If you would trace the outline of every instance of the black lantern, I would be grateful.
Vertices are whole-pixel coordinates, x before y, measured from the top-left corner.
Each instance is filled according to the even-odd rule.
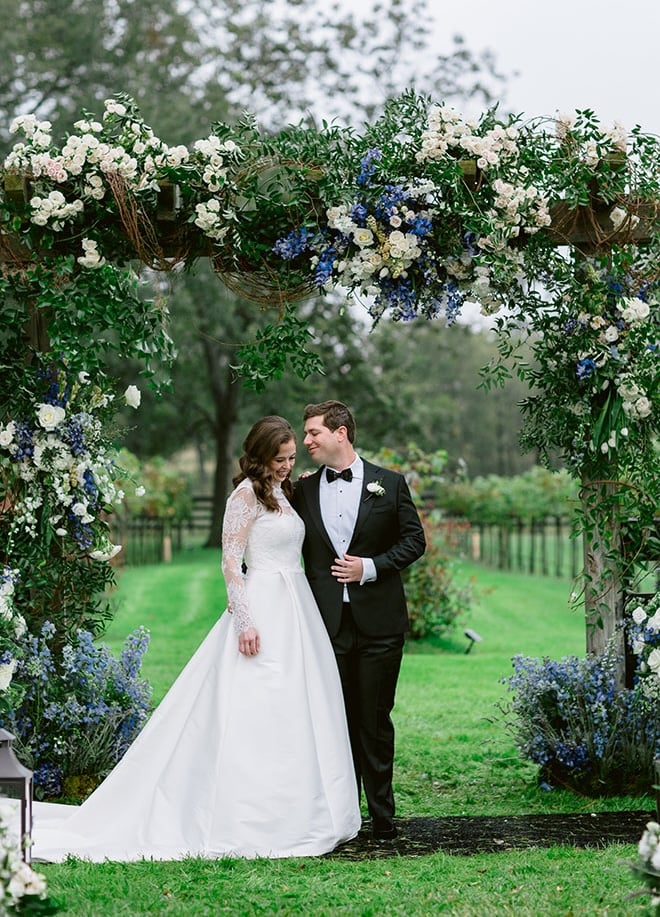
[[[15,835],[20,844],[23,860],[27,863],[31,862],[32,803],[33,793],[33,773],[18,761],[12,747],[15,736],[0,727],[0,796],[9,800],[15,810],[15,816],[14,823],[8,826],[11,833]]]

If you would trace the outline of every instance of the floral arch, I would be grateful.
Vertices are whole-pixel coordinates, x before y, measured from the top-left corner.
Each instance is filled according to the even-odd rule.
[[[11,125],[18,139],[4,164],[0,211],[3,370],[13,409],[0,418],[0,556],[5,591],[39,620],[37,558],[59,557],[64,618],[71,626],[95,620],[95,593],[113,576],[107,562],[113,551],[102,514],[122,497],[102,429],[117,404],[104,371],[108,350],[141,358],[147,373],[173,356],[163,304],[143,301],[135,263],[164,272],[208,256],[222,280],[241,295],[277,311],[278,319],[239,353],[240,371],[255,388],[265,385],[264,352],[304,375],[316,366],[305,324],[296,313],[297,300],[336,287],[366,302],[372,318],[453,320],[468,299],[493,316],[502,358],[514,357],[519,340],[532,341],[536,365],[514,364],[531,385],[525,413],[524,445],[544,456],[556,449],[583,484],[582,529],[587,550],[585,585],[588,649],[601,653],[622,622],[624,593],[634,561],[653,545],[658,477],[658,282],[660,278],[660,142],[636,128],[628,135],[619,125],[605,130],[590,110],[555,120],[498,117],[495,109],[472,121],[448,106],[407,91],[360,134],[331,125],[315,131],[298,125],[268,136],[248,117],[236,125],[218,124],[190,148],[165,145],[143,121],[133,102],[122,95],[108,101],[100,121],[86,114],[58,147],[47,123],[26,115]],[[491,369],[495,382],[507,375],[503,362]]]

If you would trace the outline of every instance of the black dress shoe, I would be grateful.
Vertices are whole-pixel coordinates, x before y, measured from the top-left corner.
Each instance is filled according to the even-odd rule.
[[[398,832],[391,819],[385,818],[375,818],[372,823],[372,838],[378,841],[391,840],[396,838]]]

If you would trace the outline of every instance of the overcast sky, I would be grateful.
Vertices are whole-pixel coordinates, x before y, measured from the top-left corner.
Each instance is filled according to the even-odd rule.
[[[495,52],[499,69],[509,74],[517,70],[518,76],[508,78],[506,88],[506,108],[531,116],[548,116],[585,108],[592,108],[606,127],[616,119],[629,129],[638,123],[646,133],[660,134],[660,0],[524,0],[429,0],[429,8],[434,11],[440,51],[448,50],[451,34],[461,33],[472,52],[489,47]]]

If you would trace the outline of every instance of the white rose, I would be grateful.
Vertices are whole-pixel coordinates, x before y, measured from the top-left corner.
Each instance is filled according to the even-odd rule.
[[[624,300],[625,305],[621,312],[623,318],[627,323],[632,324],[644,321],[650,315],[650,308],[648,303],[638,298],[629,298]]]
[[[657,611],[647,622],[647,626],[655,633],[660,632],[660,611]]]
[[[0,664],[0,691],[6,690],[10,685],[17,662],[14,658],[8,663]]]
[[[617,206],[612,209],[609,215],[611,221],[615,230],[618,230],[628,215],[626,210],[622,208]]]
[[[654,648],[649,655],[647,662],[649,668],[660,678],[660,648]]]
[[[72,514],[82,517],[87,514],[87,508],[86,504],[81,502],[76,502],[71,508]]]
[[[372,231],[365,227],[359,227],[354,230],[353,236],[354,240],[358,246],[362,247],[372,245],[374,238]]]
[[[89,555],[92,559],[106,562],[116,556],[122,550],[122,545],[109,545],[108,549],[104,551],[102,550],[93,550]]]
[[[59,406],[43,403],[38,405],[37,418],[40,425],[47,430],[53,430],[64,420],[65,414],[65,409]]]
[[[135,409],[139,407],[141,400],[141,393],[138,387],[134,385],[129,385],[124,393],[124,398],[127,405]]]
[[[632,613],[632,618],[635,623],[639,625],[645,620],[647,616],[645,611],[642,606],[637,606]]]

